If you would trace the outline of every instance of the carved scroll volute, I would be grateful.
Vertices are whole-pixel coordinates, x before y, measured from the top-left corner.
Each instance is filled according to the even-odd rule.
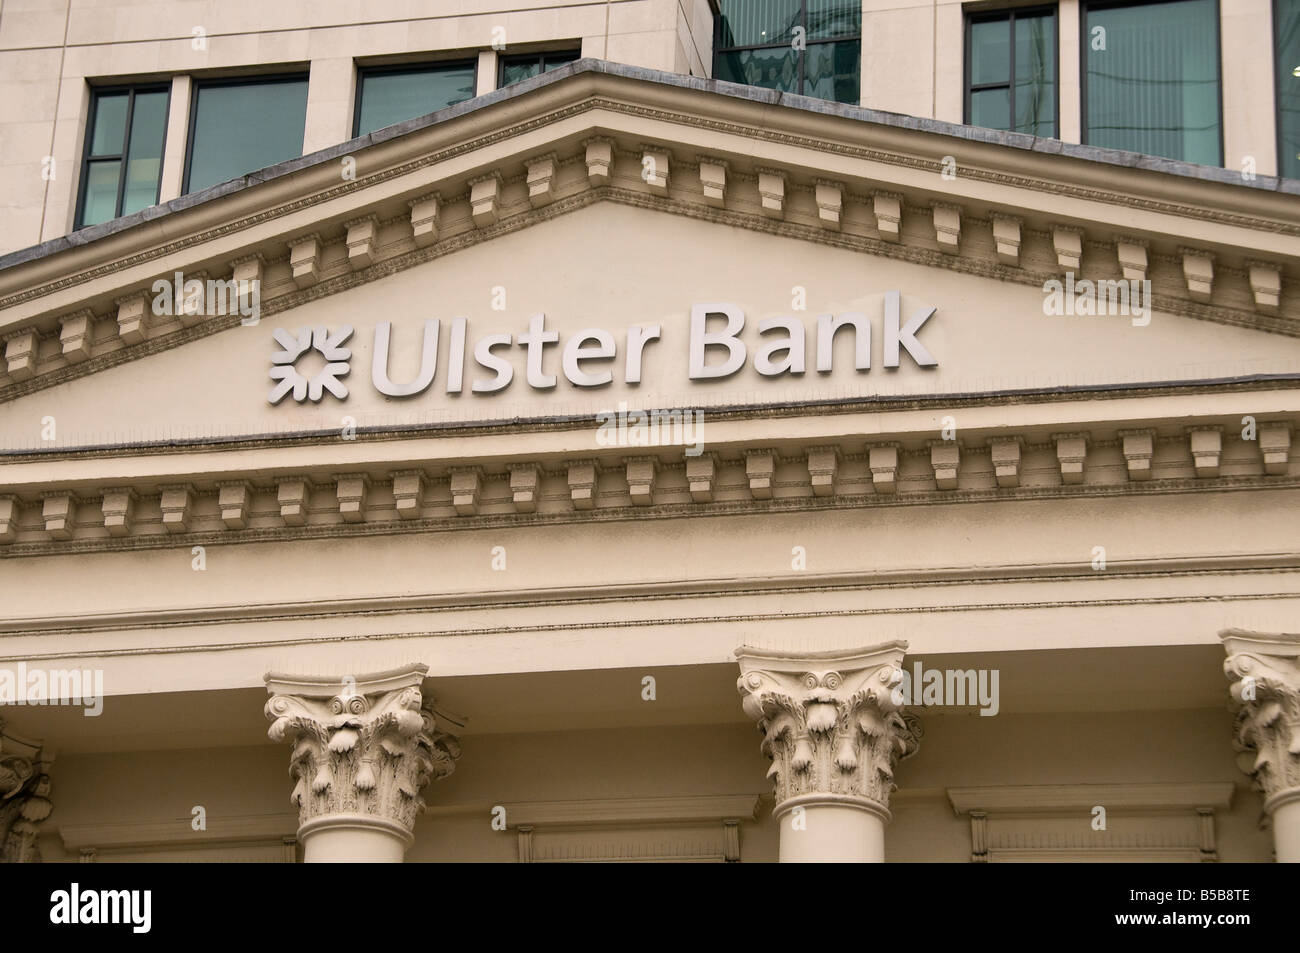
[[[439,729],[437,715],[420,693],[425,666],[411,666],[397,672],[328,681],[268,676],[268,688],[301,687],[299,692],[276,691],[264,706],[271,723],[268,734],[272,740],[291,742],[290,773],[295,783],[290,799],[299,807],[301,824],[328,815],[361,814],[391,821],[410,831],[424,803],[419,793],[428,781],[450,775],[461,752],[457,738]],[[329,695],[326,688],[338,689]]]
[[[773,779],[778,806],[791,799],[821,795],[864,802],[887,814],[890,793],[894,790],[894,765],[917,751],[921,734],[919,720],[902,712],[902,699],[896,688],[906,643],[893,642],[849,652],[803,654],[780,654],[744,648],[737,650],[742,672],[738,684],[744,711],[755,720],[764,737],[760,750],[773,761],[768,775]]]
[[[1223,669],[1230,682],[1231,706],[1235,712],[1234,746],[1239,753],[1238,764],[1266,797],[1265,810],[1270,810],[1270,801],[1282,793],[1300,789],[1300,634],[1268,634],[1229,630],[1219,634],[1227,653]]]

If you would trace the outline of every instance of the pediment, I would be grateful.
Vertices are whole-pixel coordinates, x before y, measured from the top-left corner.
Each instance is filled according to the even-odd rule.
[[[1148,393],[1170,384],[1292,375],[1300,370],[1300,339],[1190,318],[1155,308],[1130,314],[1053,314],[1042,288],[915,261],[869,254],[608,200],[592,203],[371,280],[308,298],[296,306],[9,401],[0,410],[9,447],[38,446],[40,420],[49,414],[59,421],[62,443],[78,446],[110,445],[123,430],[147,441],[392,427],[581,419],[619,408],[739,408],[847,401],[882,409],[901,402],[951,398],[1030,399],[1058,392]],[[743,318],[744,359],[734,374],[718,375],[730,353],[720,342],[708,345],[691,320],[693,309],[710,311],[703,331],[723,340],[727,309]],[[889,308],[897,307],[899,332],[932,310],[890,363]],[[530,372],[527,332],[538,321],[546,337]],[[829,369],[819,369],[828,319],[846,324],[831,337]],[[419,387],[427,337],[436,349],[432,381]],[[387,359],[375,367],[376,334],[388,335]],[[856,350],[865,328],[869,358]],[[284,353],[288,342],[300,342],[301,355]]]
[[[8,400],[232,328],[230,317],[154,315],[146,306],[159,279],[259,282],[265,318],[525,230],[599,202],[790,239],[792,247],[855,252],[854,273],[906,262],[930,268],[941,283],[945,272],[993,279],[1012,297],[1071,275],[1077,281],[1150,280],[1152,304],[1164,314],[1298,337],[1300,312],[1283,286],[1300,255],[1300,197],[1232,179],[1229,173],[1163,163],[1156,172],[1133,157],[829,104],[707,81],[583,61],[544,77],[140,213],[0,260],[0,332],[5,338],[0,400]],[[643,256],[671,262],[678,249],[646,245]],[[663,269],[653,283],[673,280]]]

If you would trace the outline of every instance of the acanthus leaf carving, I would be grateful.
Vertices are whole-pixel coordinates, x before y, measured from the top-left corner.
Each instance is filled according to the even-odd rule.
[[[838,653],[780,654],[745,648],[736,650],[742,666],[738,686],[745,712],[756,721],[764,737],[760,750],[773,761],[768,773],[774,782],[778,814],[786,801],[820,796],[857,801],[887,815],[896,762],[916,752],[921,734],[919,720],[903,712],[901,698],[895,688],[906,647],[904,642],[892,642],[864,649]]]
[[[38,863],[42,860],[39,845],[40,825],[53,812],[49,771],[51,759],[41,742],[22,738],[4,729],[4,723],[0,720],[0,863]]]
[[[1234,746],[1239,754],[1239,765],[1265,796],[1265,813],[1270,812],[1279,799],[1300,796],[1300,634],[1265,634],[1233,629],[1219,633],[1227,653],[1223,669],[1230,682],[1231,707],[1234,711]]]
[[[301,824],[332,815],[367,815],[393,823],[410,832],[425,803],[419,794],[428,781],[451,775],[461,751],[458,739],[440,729],[437,713],[423,697],[420,685],[427,667],[411,666],[396,672],[337,679],[298,679],[271,675],[266,679],[272,694],[264,707],[271,724],[267,735],[274,741],[291,742],[290,773],[295,783],[290,800],[299,807]]]

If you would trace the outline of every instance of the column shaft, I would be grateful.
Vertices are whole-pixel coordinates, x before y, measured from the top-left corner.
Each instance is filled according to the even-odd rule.
[[[779,862],[786,863],[828,862],[833,863],[882,863],[884,859],[884,829],[886,816],[854,804],[827,802],[810,802],[802,806],[802,811],[791,809],[780,816]]]

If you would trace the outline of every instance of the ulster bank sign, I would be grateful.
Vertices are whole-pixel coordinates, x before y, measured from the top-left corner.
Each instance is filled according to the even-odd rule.
[[[812,370],[825,376],[835,372],[835,342],[842,332],[851,339],[854,373],[865,373],[872,369],[873,340],[880,339],[883,368],[898,368],[904,350],[918,367],[937,367],[938,361],[918,337],[936,308],[916,306],[905,320],[899,291],[885,293],[882,314],[854,311],[805,317],[785,315],[759,319],[756,339],[746,337],[746,314],[733,303],[692,303],[688,331],[679,341],[660,323],[629,325],[619,333],[595,326],[564,335],[548,327],[545,313],[532,314],[525,330],[473,334],[467,317],[423,321],[418,371],[399,381],[390,372],[390,355],[417,342],[399,340],[390,321],[374,325],[370,383],[376,392],[390,398],[415,398],[439,384],[448,395],[501,393],[511,386],[520,370],[528,388],[543,392],[556,390],[562,377],[571,388],[599,388],[616,382],[638,386],[643,379],[685,374],[691,381],[728,378],[749,364],[763,378],[797,377]],[[275,331],[269,403],[319,401],[328,393],[339,400],[348,398],[354,328],[346,324],[340,328],[316,327]]]

